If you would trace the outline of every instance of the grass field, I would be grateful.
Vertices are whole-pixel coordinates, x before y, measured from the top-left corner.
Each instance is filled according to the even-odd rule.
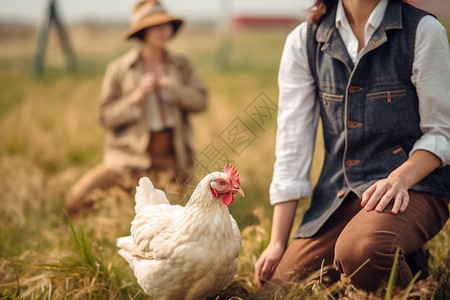
[[[66,71],[64,57],[54,33],[50,36],[44,71],[41,77],[32,77],[31,73],[36,43],[36,29],[2,25],[0,29],[0,289],[0,299],[131,299],[140,289],[127,265],[117,253],[115,238],[128,234],[130,221],[133,217],[133,196],[117,189],[98,194],[98,210],[92,215],[71,225],[62,209],[62,202],[70,186],[87,170],[101,160],[104,132],[96,122],[96,109],[102,76],[107,62],[134,45],[122,40],[123,27],[78,26],[70,29],[70,37],[78,58],[77,71],[71,72]],[[210,103],[207,112],[192,116],[196,132],[196,150],[199,156],[212,144],[224,153],[238,168],[247,197],[234,202],[229,209],[237,220],[243,235],[243,247],[240,257],[241,265],[235,281],[219,298],[226,299],[236,296],[249,300],[254,296],[253,265],[269,241],[271,208],[268,202],[268,189],[272,174],[276,125],[275,114],[269,115],[262,124],[252,119],[248,113],[255,102],[263,100],[269,103],[277,104],[277,69],[284,41],[289,29],[235,32],[230,35],[207,29],[186,29],[169,45],[172,50],[188,55],[193,59],[209,87]],[[415,284],[409,291],[395,291],[391,298],[404,299],[408,296],[417,296],[421,299],[449,299],[450,279],[450,224],[428,244],[431,256],[430,263],[432,277]],[[314,278],[304,284],[292,284],[290,291],[279,291],[275,299],[345,299],[384,298],[380,294],[366,295],[341,283],[327,289],[319,279]],[[245,148],[231,149],[223,138],[223,132],[237,120],[247,125],[252,138]],[[323,154],[321,137],[319,135],[312,173],[313,182],[317,179]],[[302,200],[298,211],[303,211],[308,204],[308,200]],[[147,299],[142,292],[136,299]],[[199,176],[205,172],[198,168]]]

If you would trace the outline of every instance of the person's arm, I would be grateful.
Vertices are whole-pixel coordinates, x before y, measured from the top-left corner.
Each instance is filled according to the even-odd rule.
[[[444,27],[433,16],[424,16],[417,26],[413,67],[413,73],[411,77],[411,82],[416,88],[419,101],[420,128],[423,134],[414,145],[408,160],[396,169],[385,179],[378,181],[363,193],[361,205],[369,211],[373,209],[379,212],[383,211],[387,204],[394,198],[394,204],[391,212],[395,214],[402,212],[407,208],[409,200],[408,189],[425,177],[438,167],[448,165],[450,161],[450,87],[447,82],[450,77],[450,53],[447,35]]]
[[[319,115],[319,107],[315,97],[315,83],[310,71],[306,51],[306,23],[302,23],[287,37],[281,60],[278,80],[280,93],[278,104],[278,126],[275,151],[276,157],[272,182],[270,186],[270,201],[274,208],[271,237],[268,247],[262,254],[255,265],[255,278],[258,286],[270,278],[286,248],[294,219],[298,199],[310,197],[312,191],[310,179],[310,172],[314,150],[316,132]]]
[[[100,97],[100,103],[98,109],[98,117],[100,124],[106,128],[111,130],[130,124],[135,123],[143,114],[142,108],[138,104],[143,100],[139,99],[144,95],[138,95],[139,90],[137,89],[132,93],[124,96],[122,88],[123,81],[122,77],[124,72],[121,68],[119,60],[115,60],[108,65],[103,79]]]
[[[286,248],[293,223],[298,200],[293,201],[287,201],[275,205],[274,208],[272,223],[272,229],[270,242],[268,246],[262,254],[255,265],[255,279],[259,289],[262,283],[268,280],[279,262]]]

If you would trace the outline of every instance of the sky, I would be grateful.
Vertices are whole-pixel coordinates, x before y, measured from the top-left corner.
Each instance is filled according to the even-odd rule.
[[[313,0],[160,0],[166,8],[171,13],[188,21],[209,21],[220,20],[232,12],[235,14],[256,15],[270,15],[295,17],[302,16],[307,8],[312,5]],[[57,7],[59,15],[65,23],[74,23],[86,21],[105,22],[117,22],[121,23],[128,22],[130,13],[133,5],[137,0],[57,0]],[[49,0],[0,0],[0,22],[15,22],[33,24],[41,23],[45,18],[48,7]]]

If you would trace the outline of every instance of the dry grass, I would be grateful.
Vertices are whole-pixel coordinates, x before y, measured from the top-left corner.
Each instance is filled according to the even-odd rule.
[[[95,111],[105,63],[133,45],[121,41],[122,26],[105,28],[82,26],[69,30],[79,60],[78,71],[74,73],[66,72],[60,48],[52,35],[47,53],[44,74],[40,79],[30,76],[36,40],[36,29],[0,26],[0,159],[0,299],[130,299],[140,290],[130,270],[116,252],[115,238],[127,234],[133,214],[133,197],[119,189],[96,194],[97,212],[71,226],[62,210],[62,202],[68,189],[85,171],[101,160],[104,133],[95,122]],[[223,150],[238,167],[247,198],[234,203],[230,209],[242,228],[243,243],[239,271],[234,282],[219,295],[216,299],[253,299],[256,291],[253,279],[253,265],[269,241],[271,208],[268,204],[268,191],[274,159],[275,120],[271,120],[262,128],[254,124],[250,127],[258,137],[245,150],[238,154],[232,152],[220,138],[220,134],[237,117],[251,124],[245,110],[262,92],[275,103],[277,97],[276,74],[284,39],[288,31],[242,32],[234,34],[230,48],[227,40],[211,30],[187,30],[170,45],[174,50],[190,55],[198,66],[210,89],[210,104],[208,112],[192,117],[197,133],[196,142],[198,154],[212,142]],[[428,244],[431,255],[430,264],[432,277],[413,285],[410,291],[395,291],[392,299],[407,299],[405,293],[418,299],[448,299],[450,287],[449,270],[450,260],[449,245],[450,227],[447,223],[446,228]],[[383,294],[366,295],[341,282],[329,287],[323,284],[320,275],[300,283],[293,282],[275,292],[273,299],[379,299]],[[322,142],[319,137],[312,175],[314,182],[320,170]],[[306,200],[299,208],[299,214],[308,205]],[[136,299],[146,299],[142,292]]]

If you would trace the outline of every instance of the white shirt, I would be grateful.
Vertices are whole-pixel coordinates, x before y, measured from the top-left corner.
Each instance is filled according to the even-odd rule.
[[[279,102],[278,127],[275,152],[276,160],[274,167],[273,179],[270,188],[270,201],[272,205],[286,201],[309,197],[312,192],[310,173],[315,143],[316,131],[319,118],[319,105],[315,98],[315,84],[308,65],[306,42],[307,26],[306,22],[296,27],[287,37],[280,64],[278,79],[279,91]],[[413,69],[411,81],[416,88],[419,100],[420,127],[423,134],[413,147],[410,154],[419,149],[426,150],[433,153],[441,159],[443,166],[450,164],[450,52],[447,35],[444,27],[433,16],[424,16],[419,23],[416,32]],[[358,58],[358,42],[350,27],[340,0],[338,4],[336,15],[336,26],[354,63]],[[381,0],[373,10],[365,27],[365,44],[367,44],[375,31],[381,23],[389,0]]]
[[[173,128],[175,124],[174,109],[174,104],[171,102],[164,99],[164,93],[160,90],[159,93],[160,94],[152,93],[148,96],[146,105],[147,111],[147,120],[150,131],[156,132],[161,131],[167,129]],[[178,78],[173,70],[173,66],[169,65],[167,74],[165,76],[169,77],[171,81],[178,85]]]

